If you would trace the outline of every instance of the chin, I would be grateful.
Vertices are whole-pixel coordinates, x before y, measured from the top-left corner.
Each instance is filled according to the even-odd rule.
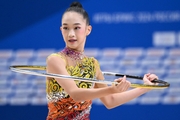
[[[66,47],[73,49],[77,49],[79,47],[72,45],[70,45]]]

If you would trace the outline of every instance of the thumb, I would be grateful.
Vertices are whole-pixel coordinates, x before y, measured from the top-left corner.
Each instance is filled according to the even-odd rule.
[[[126,80],[126,75],[125,76],[124,74],[123,79]]]

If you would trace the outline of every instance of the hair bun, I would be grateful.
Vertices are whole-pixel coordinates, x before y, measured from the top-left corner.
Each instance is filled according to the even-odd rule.
[[[82,4],[78,2],[74,2],[69,6],[72,7],[76,7],[83,8]]]

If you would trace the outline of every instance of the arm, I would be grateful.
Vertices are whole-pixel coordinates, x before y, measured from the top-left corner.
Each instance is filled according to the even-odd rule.
[[[74,81],[72,80],[67,79],[63,78],[56,78],[57,81],[68,94],[76,101],[92,100],[93,99],[98,98],[109,95],[115,93],[113,86],[100,88],[98,89],[88,89],[78,88]],[[66,63],[63,59],[58,56],[56,56],[52,55],[54,56],[49,56],[47,60],[47,72],[50,73],[66,75],[70,76],[69,75],[66,69]]]
[[[133,99],[138,97],[147,92],[151,90],[149,89],[141,88],[138,88],[134,89],[127,91],[119,93],[113,94],[100,98],[100,99],[107,108],[110,109],[121,105]],[[147,74],[144,76],[144,80],[145,84],[153,84],[150,81],[154,79],[156,77],[155,75]],[[98,84],[97,83],[95,87],[97,88],[106,87],[106,85]],[[104,78],[102,74],[100,70],[99,72],[98,79],[104,79]],[[123,80],[126,81],[126,77],[123,77]],[[120,84],[122,82],[121,80]]]

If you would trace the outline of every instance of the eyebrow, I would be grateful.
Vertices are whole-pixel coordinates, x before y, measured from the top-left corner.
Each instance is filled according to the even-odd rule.
[[[72,25],[82,25],[79,23],[75,23]],[[69,25],[67,23],[63,23],[63,25]]]

